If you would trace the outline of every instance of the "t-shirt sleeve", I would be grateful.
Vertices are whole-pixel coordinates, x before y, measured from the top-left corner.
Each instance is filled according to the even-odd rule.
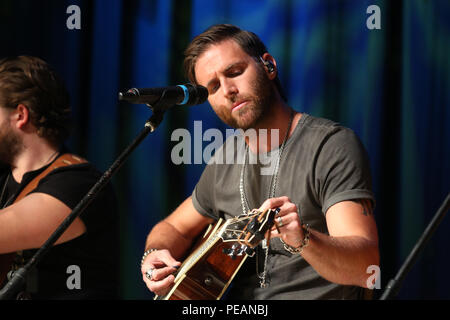
[[[100,178],[101,174],[89,164],[76,165],[59,168],[51,172],[41,180],[36,188],[31,193],[44,193],[52,196],[59,200],[73,210],[80,202]],[[88,231],[92,231],[97,228],[106,223],[109,218],[108,213],[112,216],[116,206],[116,198],[111,185],[107,184],[101,192],[94,197],[87,207],[81,212],[80,217],[85,224]]]
[[[370,199],[375,206],[375,199],[372,190],[372,184],[369,161],[364,147],[357,136],[352,130],[342,127],[337,127],[339,128],[327,137],[320,149],[315,168],[316,191],[322,206],[322,211],[325,215],[330,206],[342,201],[360,199]]]
[[[193,191],[192,195],[192,199],[194,207],[199,213],[206,217],[218,220],[219,218],[213,205],[214,203],[214,180],[215,164],[208,164],[205,168],[200,178]]]

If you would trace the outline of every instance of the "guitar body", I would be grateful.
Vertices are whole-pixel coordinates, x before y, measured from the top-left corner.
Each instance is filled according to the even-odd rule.
[[[154,300],[217,300],[221,298],[235,276],[249,255],[253,255],[253,248],[263,239],[263,235],[272,225],[275,213],[274,211],[269,210],[264,213],[264,221],[260,221],[257,230],[251,233],[259,236],[249,236],[250,232],[247,230],[248,220],[253,222],[261,220],[257,214],[242,217],[242,216],[224,221],[221,218],[215,225],[210,227],[191,253],[184,261],[180,267],[175,277],[175,283],[170,292],[164,296],[156,296]],[[246,222],[245,227],[242,229],[242,222]]]
[[[225,242],[218,240],[208,252],[201,257],[193,267],[180,278],[168,300],[217,300],[221,298],[239,269],[244,262],[247,256],[239,256],[233,259],[224,253],[224,249],[228,249],[232,247],[233,243]]]

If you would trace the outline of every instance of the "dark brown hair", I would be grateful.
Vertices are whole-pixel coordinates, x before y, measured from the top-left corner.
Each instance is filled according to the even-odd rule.
[[[29,109],[31,123],[37,128],[37,134],[45,139],[55,146],[59,146],[66,140],[70,133],[71,120],[70,99],[66,88],[63,82],[52,68],[45,62],[39,58],[28,56],[19,56],[6,58],[0,60],[0,107],[14,109],[20,104],[24,105]]]
[[[205,31],[193,39],[185,51],[184,68],[186,76],[190,82],[197,84],[195,73],[195,67],[198,57],[206,51],[210,46],[230,39],[235,41],[246,53],[260,63],[260,57],[267,52],[267,48],[257,35],[252,32],[243,30],[236,26],[229,24],[218,24],[210,27]],[[278,74],[274,81],[281,96],[285,101],[287,100],[281,85]]]

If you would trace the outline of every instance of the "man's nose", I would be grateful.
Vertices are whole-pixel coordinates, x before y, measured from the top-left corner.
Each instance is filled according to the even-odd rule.
[[[226,98],[230,99],[238,93],[238,89],[234,81],[227,79],[226,79],[222,81],[222,85],[223,93]]]

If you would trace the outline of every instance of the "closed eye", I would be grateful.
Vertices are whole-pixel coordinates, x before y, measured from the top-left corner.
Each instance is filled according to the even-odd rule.
[[[231,78],[237,77],[243,74],[245,71],[248,64],[245,62],[237,62],[239,63],[234,63],[225,69],[223,73],[226,77]],[[210,94],[214,94],[220,87],[220,81],[217,80],[219,79],[214,79],[209,82],[207,86],[209,93]]]
[[[213,94],[214,93],[218,90],[220,86],[220,82],[216,82],[214,83],[209,85],[208,88],[209,94]]]
[[[232,78],[235,77],[236,77],[242,74],[244,72],[241,70],[232,70],[234,71],[230,71],[227,75],[227,76]]]

